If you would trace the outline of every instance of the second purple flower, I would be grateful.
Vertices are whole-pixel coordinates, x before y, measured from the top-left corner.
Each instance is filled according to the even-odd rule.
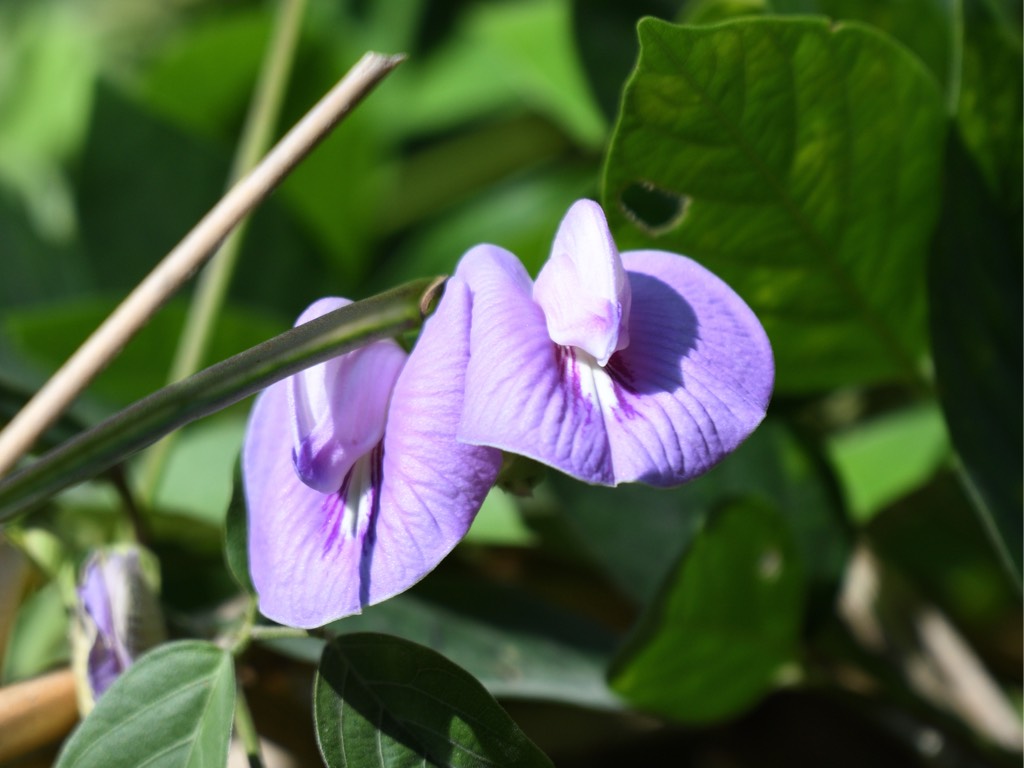
[[[258,398],[251,415],[243,452],[243,471],[248,511],[250,569],[263,615],[285,624],[311,629],[407,590],[435,567],[467,531],[497,475],[501,454],[496,450],[457,443],[455,436],[464,392],[462,330],[451,325],[465,315],[453,295],[444,299],[446,308],[427,320],[414,351],[408,356],[395,341],[381,341],[313,367],[271,386]],[[299,325],[349,302],[330,297],[314,303],[297,321]]]

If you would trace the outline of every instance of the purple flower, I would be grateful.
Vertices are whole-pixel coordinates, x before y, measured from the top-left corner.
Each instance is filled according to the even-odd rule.
[[[250,568],[262,613],[275,621],[307,629],[353,613],[408,589],[432,570],[465,534],[496,477],[501,461],[498,450],[461,444],[455,438],[463,400],[466,333],[453,325],[467,318],[466,293],[447,291],[441,306],[425,324],[412,355],[407,355],[395,341],[377,342],[304,371],[270,387],[255,401],[243,450],[243,471],[248,509]],[[346,299],[328,298],[314,303],[297,321],[301,324],[348,303]]]
[[[726,284],[688,258],[660,251],[618,253],[599,205],[581,200],[570,209],[556,237],[552,256],[534,284],[513,254],[491,245],[478,246],[465,255],[410,356],[393,341],[378,342],[309,369],[267,389],[254,405],[243,451],[243,468],[249,516],[249,564],[264,615],[298,627],[316,627],[402,592],[427,574],[462,539],[499,471],[502,450],[536,459],[588,482],[611,484],[630,480],[670,486],[701,474],[734,448],[764,419],[775,372],[767,336],[750,310]],[[303,323],[347,303],[345,299],[324,299],[311,306],[297,321]]]
[[[78,603],[73,629],[75,665],[80,677],[87,685],[87,690],[80,686],[80,704],[84,713],[141,654],[161,641],[165,635],[157,597],[159,578],[157,564],[147,552],[132,546],[94,552],[84,565],[80,584],[77,591]]]
[[[661,251],[617,251],[600,206],[583,199],[572,206],[556,234],[551,257],[533,283],[515,255],[493,245],[480,245],[465,254],[448,286],[469,291],[468,322],[453,324],[466,332],[465,398],[458,433],[458,440],[528,456],[587,482],[612,485],[633,480],[666,487],[702,474],[740,444],[763,419],[773,387],[774,367],[770,345],[762,326],[741,298],[717,277],[687,257]]]

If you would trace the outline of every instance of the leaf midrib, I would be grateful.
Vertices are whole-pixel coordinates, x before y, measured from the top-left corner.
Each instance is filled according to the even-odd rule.
[[[783,208],[794,222],[822,263],[826,265],[831,276],[853,307],[867,323],[884,347],[888,349],[895,362],[905,369],[909,377],[916,381],[919,377],[912,356],[892,332],[884,320],[865,299],[843,265],[834,256],[835,252],[804,216],[796,201],[791,198],[781,181],[775,177],[749,145],[744,136],[708,93],[691,75],[684,62],[677,57],[674,50],[656,26],[652,24],[647,28],[652,40],[656,40],[663,55],[672,62],[679,74],[699,97],[725,131],[734,139],[735,145],[744,155],[769,187],[774,191]],[[781,45],[777,43],[770,23],[763,20],[749,20],[749,24],[763,24],[787,64],[791,83],[793,79],[791,61]],[[848,104],[848,85],[846,77],[841,77],[844,106]],[[740,41],[745,55],[747,43],[740,32]],[[848,227],[844,216],[842,232]],[[849,191],[846,185],[841,191],[845,194]],[[807,24],[807,28],[814,29],[813,25]],[[799,115],[794,115],[794,124]],[[849,178],[847,169],[845,179]]]
[[[215,669],[208,674],[188,682],[169,691],[143,708],[121,720],[116,727],[107,732],[107,736],[122,730],[147,713],[173,699],[196,688],[209,683],[222,665],[224,659],[220,659]],[[98,739],[86,747],[75,759],[73,765],[80,765],[93,750],[104,745],[104,739]],[[199,728],[198,727],[191,732],[190,739]],[[212,695],[207,697],[207,706]],[[204,714],[207,707],[204,707]]]
[[[376,689],[383,687],[405,687],[414,690],[419,694],[438,701],[441,705],[463,718],[467,722],[472,722],[489,731],[500,740],[504,741],[502,734],[487,723],[460,709],[438,698],[426,690],[411,684],[368,678],[361,674],[340,645],[334,644],[334,650],[345,665],[345,682],[347,686],[349,677],[354,678],[367,694],[377,705],[380,717],[390,713],[390,708],[384,698],[378,695]],[[425,767],[427,764],[429,751],[418,737],[405,723],[402,719],[389,715],[398,726],[420,745],[421,754]],[[492,765],[498,765],[487,755],[479,755],[465,746],[446,737],[447,742],[462,752],[470,754],[482,761]],[[378,721],[377,726],[378,752],[380,749],[380,741],[382,730]],[[342,714],[346,706],[344,698],[340,697],[342,704]],[[433,755],[429,755],[430,763],[435,764]],[[441,667],[437,671],[446,672]]]

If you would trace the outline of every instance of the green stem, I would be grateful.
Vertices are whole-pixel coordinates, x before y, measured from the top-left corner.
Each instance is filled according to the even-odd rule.
[[[392,337],[418,328],[440,285],[439,280],[422,279],[341,308],[295,328],[144,398],[80,435],[64,443],[20,471],[0,481],[0,522],[12,518],[15,514],[73,484],[95,476],[185,424],[229,406],[298,371],[380,339]]]
[[[264,765],[259,738],[242,685],[238,685],[236,690],[235,721],[236,732],[246,752],[250,768],[260,768]]]
[[[249,635],[253,640],[267,640],[280,639],[305,638],[310,636],[308,631],[301,629],[283,626],[275,626],[255,625],[250,628]]]
[[[252,631],[254,627],[258,613],[257,603],[254,596],[249,596],[244,614],[241,622],[230,644],[230,651],[236,658],[241,656],[251,643],[252,637]]]
[[[297,49],[306,0],[281,0],[275,20],[273,31],[229,176],[228,188],[255,167],[270,147]],[[207,350],[217,317],[224,303],[249,222],[247,217],[237,225],[199,276],[196,290],[172,364],[168,384],[178,381],[198,371]],[[174,438],[173,433],[155,446],[148,455],[143,472],[142,495],[148,501],[152,501]]]

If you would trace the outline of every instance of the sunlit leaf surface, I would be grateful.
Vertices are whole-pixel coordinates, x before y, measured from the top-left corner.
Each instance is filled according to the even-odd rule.
[[[57,763],[58,768],[83,768],[90,766],[109,768],[148,766],[195,768],[225,765],[235,697],[234,667],[230,653],[209,643],[197,641],[181,641],[161,646],[142,658],[110,687],[66,744]]]
[[[721,275],[748,301],[766,327],[776,352],[778,389],[807,391],[844,383],[915,378],[925,342],[924,260],[929,234],[938,212],[940,160],[945,121],[941,92],[920,62],[891,40],[865,27],[805,19],[747,19],[711,27],[682,27],[649,19],[640,23],[641,57],[624,93],[623,106],[607,160],[603,201],[621,248],[658,248],[688,254]]]

